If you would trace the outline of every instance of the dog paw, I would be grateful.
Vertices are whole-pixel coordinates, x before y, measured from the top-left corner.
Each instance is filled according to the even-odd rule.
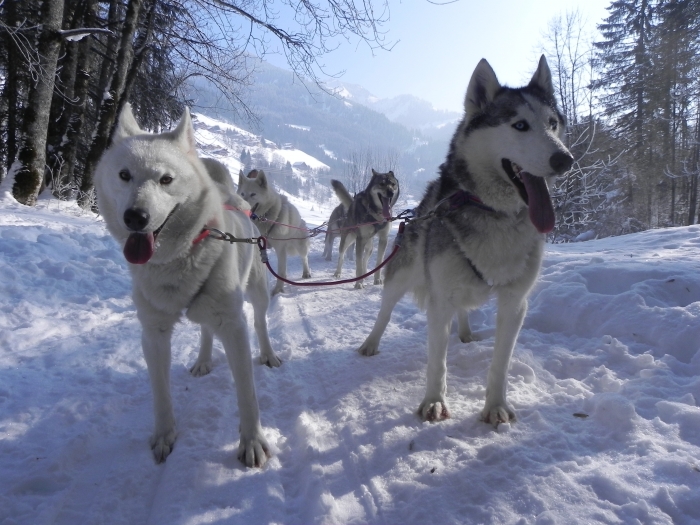
[[[419,405],[418,414],[424,421],[435,422],[441,421],[450,418],[451,416],[448,408],[444,401],[435,401],[433,402],[425,400]]]
[[[302,279],[306,279],[311,278],[311,276],[310,272],[303,272]]]
[[[210,373],[213,368],[213,362],[210,360],[206,361],[201,361],[203,362],[196,361],[194,365],[189,369],[190,373],[195,377],[201,377],[206,375]]]
[[[506,423],[515,421],[516,417],[514,412],[507,404],[503,403],[492,406],[491,407],[487,406],[482,410],[481,417],[481,421],[492,424],[496,429],[500,423]]]
[[[371,356],[375,355],[379,353],[378,346],[377,344],[372,343],[365,341],[362,346],[357,351],[362,355],[367,356]]]
[[[375,285],[382,285],[383,283],[383,279],[380,277],[375,277],[374,282]]]
[[[271,294],[273,296],[280,294],[284,292],[284,290],[283,286],[275,286],[272,291]]]
[[[341,276],[341,272],[336,271],[335,273],[334,271],[333,277],[336,278],[340,278]]]
[[[271,353],[261,354],[260,359],[261,364],[265,365],[271,368],[276,367],[281,367],[282,362],[277,356],[274,352],[269,352]]]
[[[471,332],[467,334],[459,334],[459,338],[462,343],[467,343],[471,342],[480,341],[481,337],[478,336]]]
[[[253,467],[262,468],[271,456],[268,444],[261,432],[256,432],[253,436],[249,437],[241,436],[237,458],[248,467]]]
[[[364,289],[364,283],[361,281],[359,281],[355,283],[354,288],[357,289]]]
[[[150,444],[156,464],[163,463],[174,448],[174,444],[176,439],[176,432],[174,428],[163,434],[154,434],[150,439]]]

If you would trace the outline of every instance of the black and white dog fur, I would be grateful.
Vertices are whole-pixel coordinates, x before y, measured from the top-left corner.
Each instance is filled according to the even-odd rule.
[[[334,242],[336,238],[340,237],[340,234],[347,216],[347,208],[341,203],[332,211],[327,223],[327,227],[324,242],[324,249],[323,256],[326,261],[331,261]],[[351,246],[347,246],[349,260],[354,260],[354,252]]]
[[[440,420],[450,416],[446,400],[446,355],[452,318],[457,312],[460,324],[459,333],[464,341],[471,338],[466,312],[482,305],[494,294],[498,307],[493,359],[488,373],[485,404],[481,413],[481,419],[494,425],[515,420],[515,413],[506,398],[508,368],[517,338],[527,310],[527,297],[538,276],[544,251],[545,234],[553,229],[555,217],[546,182],[571,169],[573,158],[563,143],[565,121],[556,104],[550,70],[543,55],[529,85],[516,89],[501,86],[487,60],[481,60],[472,75],[465,98],[465,114],[452,139],[446,161],[441,165],[438,179],[430,183],[417,210],[418,218],[434,212],[436,216],[407,223],[400,251],[387,265],[380,310],[372,331],[358,350],[363,355],[374,355],[396,304],[405,293],[412,291],[419,306],[427,310],[428,334],[427,389],[418,411],[423,420]]]
[[[342,183],[336,180],[331,181],[332,186],[341,203],[347,210],[346,216],[341,226],[339,254],[337,268],[334,276],[340,279],[345,252],[355,242],[356,278],[367,273],[368,262],[373,249],[373,236],[378,236],[377,266],[383,261],[387,245],[390,228],[391,210],[398,199],[400,192],[399,183],[392,170],[386,173],[378,173],[373,169],[370,181],[365,189],[352,197]],[[374,284],[382,284],[381,272],[376,272],[374,276]],[[355,283],[355,288],[363,288],[363,281],[359,280]]]

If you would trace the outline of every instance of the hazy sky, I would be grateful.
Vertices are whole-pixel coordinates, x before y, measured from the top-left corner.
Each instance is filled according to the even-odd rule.
[[[466,88],[473,69],[481,58],[486,58],[494,69],[501,83],[515,86],[527,82],[534,72],[542,49],[546,31],[552,19],[569,11],[578,9],[588,22],[592,33],[607,14],[606,8],[612,0],[461,0],[445,5],[434,5],[425,0],[391,1],[391,19],[386,25],[388,41],[398,41],[392,51],[376,51],[374,57],[366,45],[345,44],[324,59],[330,71],[346,70],[341,80],[361,85],[377,96],[384,98],[406,93],[415,95],[429,101],[437,108],[461,111]]]

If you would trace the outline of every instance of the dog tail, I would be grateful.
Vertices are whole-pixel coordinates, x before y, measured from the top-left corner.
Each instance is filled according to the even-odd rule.
[[[335,192],[341,203],[346,210],[349,208],[353,201],[352,197],[345,187],[340,181],[336,180],[331,180],[331,184]]]

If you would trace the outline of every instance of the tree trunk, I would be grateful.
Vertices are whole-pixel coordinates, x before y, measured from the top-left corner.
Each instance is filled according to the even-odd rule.
[[[66,199],[70,198],[74,190],[74,176],[77,150],[86,115],[86,105],[90,84],[91,75],[89,69],[92,42],[90,37],[85,37],[79,43],[77,53],[77,60],[72,93],[74,101],[65,108],[65,133],[56,155],[63,161],[55,168],[54,195],[59,198]],[[84,27],[94,27],[97,19],[97,0],[86,0],[83,21]]]
[[[18,95],[20,91],[20,77],[19,72],[24,62],[9,32],[5,31],[3,35],[3,42],[6,46],[7,52],[7,71],[4,89],[1,97],[6,107],[6,142],[4,153],[5,169],[9,170],[17,155],[17,132],[19,119],[18,110],[19,112]],[[8,2],[5,7],[6,17],[5,21],[9,28],[16,26],[18,19],[17,2]]]
[[[695,143],[693,147],[693,160],[691,166],[692,174],[690,178],[689,204],[688,217],[688,225],[695,224],[695,217],[697,208],[698,188],[698,182],[700,167],[700,139],[700,107],[697,114],[695,133]],[[697,220],[700,224],[700,213]]]
[[[158,0],[151,0],[149,9],[146,18],[146,26],[143,28],[134,45],[134,53],[133,60],[125,79],[123,91],[119,99],[117,107],[116,114],[119,115],[129,98],[140,67],[148,52],[148,43],[151,38]],[[113,126],[108,139],[108,143],[111,142],[112,136],[115,126]]]
[[[120,23],[120,16],[122,12],[120,0],[110,0],[107,24],[107,28],[111,30],[113,34],[107,37],[106,47],[104,51],[104,58],[101,65],[99,81],[97,88],[98,96],[102,97],[109,87],[114,69],[115,60],[116,60],[119,41],[119,35],[121,30]],[[96,102],[98,109],[103,99],[99,98]]]
[[[79,42],[71,41],[64,41],[63,46],[63,51],[59,60],[57,78],[58,85],[53,94],[50,116],[50,124],[47,139],[47,165],[45,185],[53,186],[55,195],[55,189],[58,184],[58,177],[63,161],[61,152],[74,100],[74,89],[77,65]],[[65,7],[64,18],[66,22],[65,29],[75,29],[82,27],[84,7],[82,2],[70,3]]]
[[[78,202],[84,209],[92,206],[94,185],[93,178],[94,168],[107,147],[117,115],[118,103],[124,90],[129,69],[133,55],[133,41],[138,23],[138,17],[141,4],[141,0],[129,0],[123,25],[116,65],[111,81],[109,90],[101,104],[95,134],[90,149],[86,158]]]
[[[13,195],[20,203],[32,206],[36,204],[38,195],[43,179],[46,160],[46,145],[51,103],[55,80],[57,62],[62,40],[59,32],[62,24],[64,0],[42,1],[40,21],[42,28],[39,38],[38,50],[41,62],[42,73],[38,80],[30,89],[22,125],[22,143],[18,154],[13,191]]]

